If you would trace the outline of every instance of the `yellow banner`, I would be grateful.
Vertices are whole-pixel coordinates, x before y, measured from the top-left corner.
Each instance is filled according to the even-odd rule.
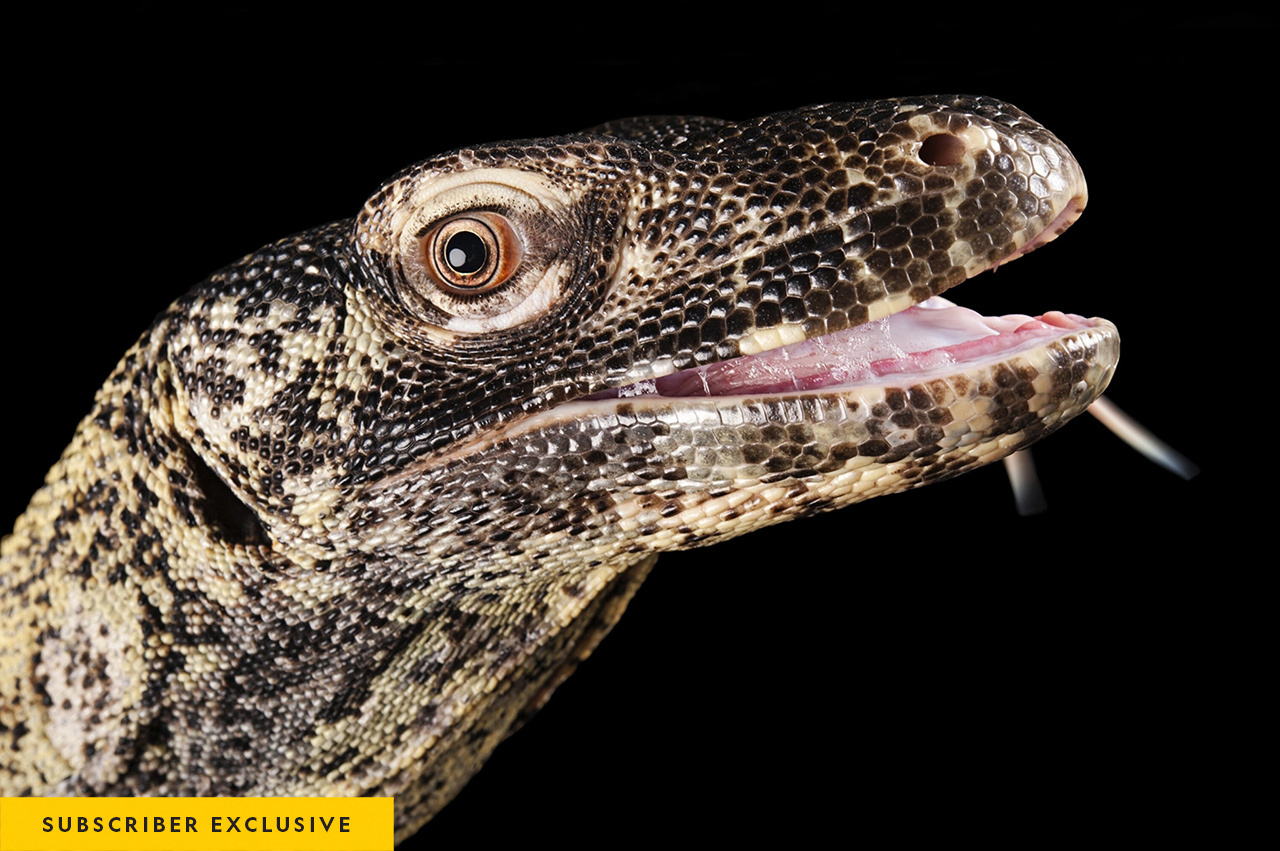
[[[394,848],[393,798],[0,798],[0,851],[205,851],[251,851],[255,849],[290,851],[382,851]]]

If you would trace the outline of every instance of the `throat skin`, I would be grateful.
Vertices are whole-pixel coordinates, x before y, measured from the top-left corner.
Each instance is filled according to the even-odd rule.
[[[811,108],[744,122],[618,123],[576,137],[458,149],[392,177],[354,217],[272,244],[207,279],[167,309],[118,363],[63,457],[4,543],[6,716],[12,754],[0,775],[9,794],[396,794],[398,839],[406,839],[453,797],[499,742],[527,720],[616,621],[661,552],[711,545],[777,523],[950,477],[994,460],[1057,429],[1104,390],[1119,353],[1113,327],[1100,320],[1015,361],[857,392],[759,394],[730,402],[627,400],[598,411],[573,407],[595,392],[819,335],[925,299],[1016,253],[1062,210],[1029,189],[1012,216],[982,231],[965,229],[1033,179],[996,181],[1002,150],[1053,150],[1069,190],[1079,173],[1064,146],[1024,115],[997,101],[937,98]],[[468,203],[499,209],[527,235],[523,266],[492,308],[448,299],[414,273],[409,240]],[[945,174],[914,157],[920,137],[947,131],[973,146]]]

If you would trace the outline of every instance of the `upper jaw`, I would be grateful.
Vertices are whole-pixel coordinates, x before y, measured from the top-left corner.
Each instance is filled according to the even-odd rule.
[[[870,321],[835,332],[796,341],[796,335],[777,334],[773,344],[749,350],[742,356],[657,376],[590,394],[584,401],[653,396],[666,398],[727,397],[815,392],[855,386],[897,384],[934,377],[978,365],[998,362],[1080,331],[1096,328],[1113,335],[1116,329],[1104,320],[1053,311],[1035,317],[1024,314],[983,316],[936,295],[913,305],[909,298],[886,299]],[[966,270],[967,278],[994,269],[1055,240],[1077,220],[1088,202],[1087,186],[1076,162],[1058,162],[1059,176],[1046,200],[1053,210],[1046,226],[1028,229],[1021,245],[999,260],[974,258]]]
[[[655,317],[632,350],[637,356],[610,369],[602,382],[616,389],[666,377],[681,371],[743,356],[756,356],[900,313],[974,276],[1020,257],[1055,239],[1077,219],[1087,202],[1087,188],[1080,166],[1060,141],[1009,106],[979,99],[943,97],[893,101],[894,124],[875,138],[876,151],[864,157],[865,138],[857,151],[841,146],[844,156],[816,157],[804,177],[782,182],[780,187],[807,199],[788,207],[761,206],[770,189],[752,185],[748,200],[737,197],[732,184],[701,204],[709,208],[703,229],[735,227],[735,237],[703,256],[696,216],[689,231],[668,232],[654,225],[654,216],[637,219],[620,277],[643,282]],[[924,143],[941,135],[963,152],[939,162],[924,154]],[[682,223],[694,215],[689,204],[662,218]],[[594,377],[578,389],[615,395]],[[676,342],[660,339],[658,328],[675,330]]]
[[[1000,263],[1007,263],[1055,240],[1071,226],[1079,218],[1087,204],[1087,191],[1082,174],[1079,175],[1076,185],[1072,187],[1073,191],[1064,194],[1070,197],[1055,218],[1042,230],[1013,254]]]

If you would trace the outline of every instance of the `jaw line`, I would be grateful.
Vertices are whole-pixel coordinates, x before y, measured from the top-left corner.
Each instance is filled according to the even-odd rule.
[[[909,391],[946,385],[967,386],[976,391],[1001,372],[1011,375],[1021,370],[1020,362],[1051,371],[1065,353],[1095,348],[1099,355],[1088,367],[1099,372],[1094,381],[1073,377],[1065,398],[1043,399],[1056,409],[1051,428],[1076,415],[1105,390],[1118,357],[1118,332],[1108,320],[1051,312],[1035,318],[1022,315],[986,317],[936,297],[902,312],[909,322],[930,313],[974,323],[985,329],[960,341],[895,357],[870,358],[862,365],[866,373],[849,380],[818,379],[816,388],[797,388],[807,374],[793,370],[805,347],[829,346],[836,335],[818,337],[756,355],[729,360],[568,401],[491,429],[481,441],[459,443],[432,462],[437,465],[452,459],[466,459],[502,443],[540,432],[553,433],[568,423],[593,423],[586,431],[609,431],[621,425],[649,422],[672,416],[685,423],[711,426],[757,420],[762,424],[777,416],[768,411],[786,409],[785,422],[808,420],[819,409],[855,410],[884,400],[891,389]],[[734,368],[750,363],[752,369],[770,361],[780,363],[790,387],[738,386],[731,395],[704,392],[700,370]],[[664,395],[658,388],[662,382],[687,382],[694,390],[681,390],[687,395]],[[867,333],[869,326],[904,322],[890,317],[839,333]],[[379,487],[394,483],[387,479]]]
[[[592,394],[582,401],[707,398],[727,401],[733,397],[791,395],[888,384],[913,383],[1008,358],[1059,337],[1096,326],[1099,321],[1053,311],[1034,318],[1020,313],[988,318],[937,296],[906,310],[872,322],[751,355],[702,366]]]

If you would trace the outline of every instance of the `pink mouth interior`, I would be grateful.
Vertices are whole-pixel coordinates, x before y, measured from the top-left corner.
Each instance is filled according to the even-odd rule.
[[[1083,317],[1053,311],[1038,317],[1016,314],[988,318],[936,296],[909,309],[872,323],[760,353],[691,369],[594,394],[591,399],[622,398],[655,395],[665,397],[713,397],[816,390],[827,387],[879,383],[887,376],[908,375],[918,378],[1005,353],[1090,325]]]

